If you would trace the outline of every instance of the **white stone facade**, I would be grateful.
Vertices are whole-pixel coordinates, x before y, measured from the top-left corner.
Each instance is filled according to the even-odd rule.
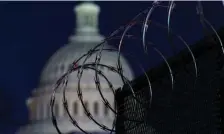
[[[74,8],[75,10],[77,18],[77,22],[75,35],[71,36],[68,45],[66,45],[57,51],[49,60],[42,72],[39,87],[34,90],[32,96],[28,99],[27,103],[30,113],[30,124],[21,128],[18,132],[18,134],[55,134],[57,133],[51,121],[51,113],[49,104],[52,93],[52,86],[67,70],[70,64],[93,47],[101,42],[105,38],[98,33],[98,17],[100,10],[99,6],[91,2],[84,2]],[[85,70],[81,81],[81,85],[83,96],[83,101],[93,116],[99,123],[111,128],[113,122],[114,116],[113,112],[104,105],[103,100],[96,88],[94,81],[95,72],[92,70]],[[77,95],[77,72],[75,72],[69,76],[69,81],[66,90],[66,99],[67,97],[69,111],[74,119],[76,120],[81,128],[89,132],[104,132],[94,122],[87,118],[82,105]],[[59,126],[62,132],[67,133],[73,131],[81,131],[72,125],[62,104],[63,95],[60,89],[56,94],[55,109],[55,113],[57,117]],[[110,81],[113,85],[115,89],[123,85],[120,76],[112,72],[106,68],[101,67],[100,69]],[[100,77],[101,88],[104,96],[109,102],[111,106],[114,106],[114,96],[109,87],[106,80]],[[104,52],[100,63],[116,67],[117,61],[117,53],[108,52]],[[121,61],[125,76],[130,80],[133,78],[133,73],[126,60],[121,56]],[[96,56],[92,56],[87,62],[93,62]],[[112,48],[106,44],[105,44],[106,48]]]

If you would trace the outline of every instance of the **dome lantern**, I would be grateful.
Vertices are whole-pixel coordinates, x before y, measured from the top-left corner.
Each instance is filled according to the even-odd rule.
[[[98,18],[100,10],[100,7],[98,5],[94,4],[95,3],[91,1],[87,1],[77,5],[74,9],[74,11],[76,15],[76,34],[93,34],[97,34],[98,32]]]
[[[92,1],[86,1],[79,4],[76,7],[75,5],[74,11],[76,15],[76,20],[75,35],[70,36],[69,39],[70,44],[76,44],[77,46],[77,42],[80,42],[80,44],[86,43],[89,44],[93,44],[91,43],[96,42],[98,43],[103,41],[104,38],[101,34],[100,36],[98,25],[98,19],[100,11],[100,7],[97,5]],[[97,44],[95,43],[94,43],[95,45]]]

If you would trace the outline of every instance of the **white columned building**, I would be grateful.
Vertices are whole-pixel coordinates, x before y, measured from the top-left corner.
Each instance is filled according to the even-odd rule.
[[[83,2],[74,8],[74,11],[76,15],[76,23],[75,34],[70,37],[68,43],[59,49],[49,60],[45,66],[41,75],[39,86],[34,90],[32,96],[28,99],[27,104],[30,115],[30,123],[19,130],[17,134],[58,134],[52,123],[49,103],[52,92],[52,86],[67,70],[70,64],[75,60],[88,51],[96,45],[102,42],[104,38],[99,32],[98,25],[98,18],[100,11],[100,7],[92,2]],[[95,72],[92,70],[84,70],[83,76],[81,80],[81,85],[84,103],[96,120],[100,123],[110,128],[112,127],[114,116],[113,112],[105,106],[95,84],[94,80]],[[92,132],[101,133],[106,131],[100,129],[98,126],[85,115],[84,110],[77,96],[77,73],[74,73],[69,76],[69,80],[66,92],[69,108],[69,110],[73,117],[78,123],[81,128],[88,132]],[[76,132],[80,132],[80,130],[72,125],[62,104],[62,93],[60,89],[56,94],[55,109],[55,113],[57,117],[59,127],[63,133]],[[123,84],[119,75],[108,70],[107,68],[101,67],[102,71],[108,79],[114,85],[115,89],[123,85]],[[101,64],[110,65],[116,67],[117,63],[117,53],[113,52],[102,52]],[[101,87],[104,96],[109,102],[112,107],[114,104],[114,96],[107,83],[103,78],[100,78]],[[121,56],[121,61],[125,76],[131,80],[133,79],[133,73],[127,61]],[[94,55],[86,62],[92,62],[96,59]],[[112,47],[105,43],[105,48],[112,48]]]

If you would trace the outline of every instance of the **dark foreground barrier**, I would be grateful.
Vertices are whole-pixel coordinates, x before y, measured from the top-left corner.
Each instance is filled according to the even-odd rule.
[[[145,76],[141,76],[132,82],[136,99],[126,84],[123,89],[116,92],[117,109],[118,111],[116,129],[116,134],[191,134],[219,134],[223,132],[223,111],[221,99],[224,85],[223,84],[223,55],[220,55],[220,49],[215,41],[206,39],[192,47],[193,52],[197,60],[199,76],[196,78],[194,74],[194,66],[187,51],[183,51],[173,58],[168,60],[174,73],[174,88],[172,88],[169,72],[167,66],[164,64],[148,71],[148,75],[151,81],[153,93],[151,107],[149,101],[151,96],[149,92],[150,90]],[[223,36],[223,30],[219,34]],[[184,64],[180,60],[185,60]]]

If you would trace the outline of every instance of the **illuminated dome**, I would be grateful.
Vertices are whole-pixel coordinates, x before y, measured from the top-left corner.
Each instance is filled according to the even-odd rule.
[[[75,34],[69,38],[69,43],[58,50],[49,60],[42,72],[40,79],[39,87],[35,89],[32,97],[27,101],[30,112],[30,117],[31,123],[24,128],[22,128],[20,134],[47,134],[56,133],[56,131],[52,124],[49,107],[49,101],[52,91],[52,86],[67,70],[71,63],[95,46],[103,41],[104,37],[99,34],[98,25],[98,17],[100,10],[99,6],[98,6],[92,2],[84,2],[75,7],[74,11],[76,12],[76,29]],[[103,103],[100,95],[96,88],[95,82],[94,81],[95,71],[91,70],[85,70],[81,82],[81,86],[83,94],[83,99],[86,106],[95,119],[100,123],[111,128],[113,123],[114,115]],[[87,118],[77,95],[77,73],[75,72],[70,75],[67,90],[67,99],[71,114],[77,121],[81,128],[89,132],[104,132],[92,121]],[[80,131],[71,124],[63,107],[62,102],[62,94],[60,91],[56,93],[55,112],[56,115],[59,119],[59,127],[63,132]],[[104,67],[99,67],[111,83],[114,85],[115,89],[122,86],[123,84],[119,75],[111,71]],[[104,52],[103,50],[101,61],[100,63],[117,67],[117,58],[118,56],[116,52]],[[114,106],[114,96],[109,87],[107,81],[100,77],[101,86],[104,97],[109,101],[110,105]],[[129,80],[133,80],[133,73],[124,57],[121,57],[121,61],[124,74]],[[86,62],[95,62],[95,54]],[[113,48],[106,43],[105,43],[105,48]],[[77,64],[82,64],[82,61]]]
[[[39,90],[50,90],[49,86],[52,86],[67,70],[73,61],[75,60],[87,52],[93,47],[97,44],[101,42],[101,40],[98,40],[98,42],[87,42],[89,41],[83,42],[72,42],[58,50],[50,59],[48,63],[44,69],[42,74],[41,76],[40,85],[41,89]],[[93,70],[85,70],[83,74],[83,76],[81,80],[83,88],[91,88],[89,87],[95,88],[94,79],[95,74]],[[116,67],[117,63],[117,53],[113,52],[102,51],[101,63],[106,65],[110,65]],[[121,79],[117,79],[118,75],[108,70],[108,68],[103,68],[99,67],[105,74],[113,84],[117,87],[122,85]],[[130,69],[128,64],[124,58],[122,56],[121,60],[122,62],[122,66],[124,69],[124,73],[126,77],[131,78],[132,78],[132,72]],[[77,82],[77,73],[75,72],[71,74],[69,78],[70,82],[68,84],[69,87],[74,87]],[[87,63],[96,61],[95,60],[95,55],[91,56],[88,61],[87,59]],[[110,46],[106,44],[104,48],[111,48]],[[78,63],[82,65],[83,59],[82,61]]]
[[[47,86],[52,86],[59,77],[63,75],[67,70],[70,64],[75,60],[87,52],[92,48],[103,41],[104,37],[98,34],[98,16],[100,9],[97,5],[91,2],[85,2],[77,6],[74,10],[77,15],[77,19],[76,34],[70,37],[70,41],[69,44],[64,46],[60,49],[51,57],[49,61],[46,65],[41,76],[40,87],[44,87],[48,89],[50,88]],[[101,61],[102,64],[111,65],[116,67],[117,63],[117,54],[114,52],[103,52],[103,55]],[[82,86],[86,86],[91,85],[95,87],[95,85],[93,82],[94,73],[95,72],[91,71],[83,74],[85,75],[82,78]],[[128,64],[125,59],[121,56],[122,66],[124,69],[125,76],[131,79],[133,74]],[[111,77],[110,81],[115,85],[122,85],[120,79],[114,78],[114,73],[110,71],[105,72],[109,78]],[[77,79],[77,74],[73,73],[70,79],[74,81]],[[95,58],[94,54],[87,62],[94,62]],[[69,83],[73,88],[76,82]],[[111,48],[109,45],[105,44],[105,48]],[[105,67],[104,71],[107,69]],[[82,64],[82,62],[79,63]]]

